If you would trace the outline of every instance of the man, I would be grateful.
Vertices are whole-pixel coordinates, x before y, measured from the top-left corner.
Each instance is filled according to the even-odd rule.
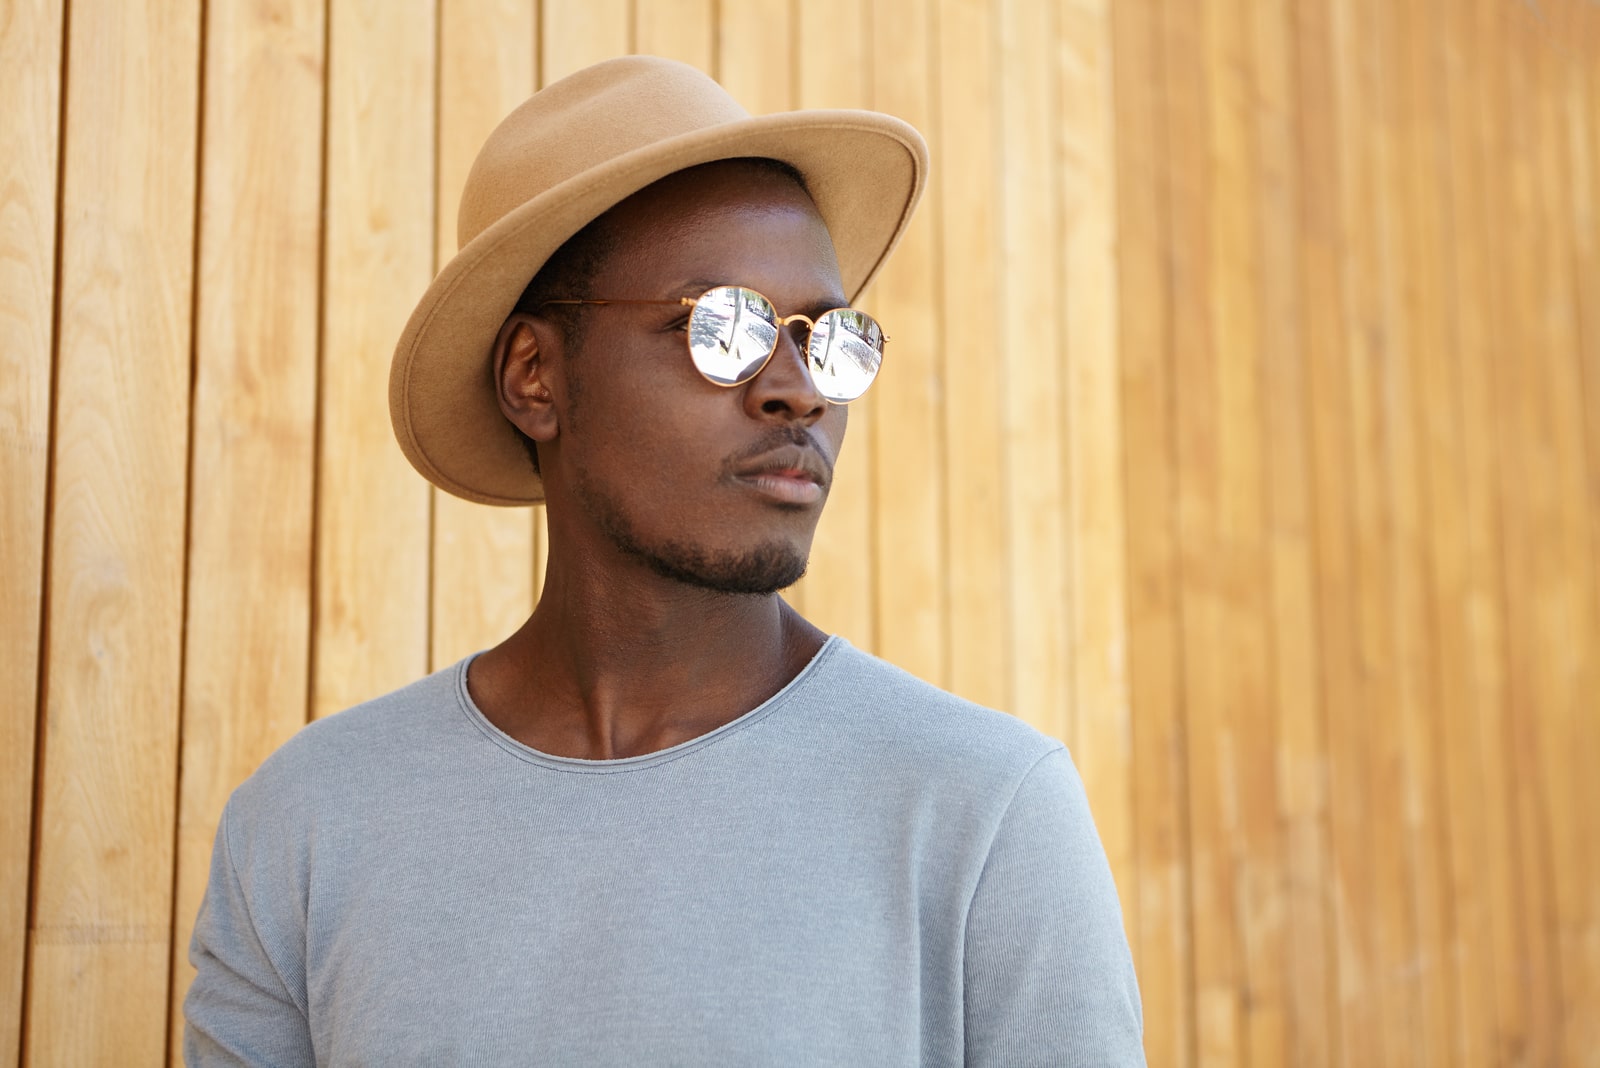
[[[971,706],[817,631],[777,595],[803,572],[853,401],[873,380],[884,349],[880,327],[848,306],[893,246],[923,185],[926,148],[903,122],[863,112],[806,112],[752,119],[691,67],[635,56],[591,67],[535,95],[490,137],[462,197],[463,250],[431,286],[401,339],[390,384],[397,437],[419,471],[446,490],[496,504],[544,500],[550,539],[545,591],[531,619],[503,644],[409,687],[306,728],[234,794],[219,830],[211,881],[190,954],[199,972],[187,1001],[186,1057],[196,1064],[1141,1064],[1139,1003],[1113,885],[1076,773],[1063,747],[1009,716]]]

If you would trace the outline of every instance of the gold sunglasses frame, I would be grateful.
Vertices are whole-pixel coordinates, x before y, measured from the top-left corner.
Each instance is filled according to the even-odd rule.
[[[788,316],[777,316],[776,304],[764,294],[749,287],[730,284],[711,286],[697,297],[684,297],[676,299],[555,299],[542,302],[541,306],[556,305],[643,305],[696,307],[706,294],[719,289],[741,290],[758,296],[774,311],[779,333],[792,322],[801,321],[808,326],[804,351],[809,374],[811,363],[809,352],[811,338],[818,321],[836,311],[852,312],[864,316],[877,327],[881,338],[879,350],[880,366],[888,345],[889,337],[875,318],[856,309],[845,306],[829,309],[814,318],[799,312]],[[746,378],[735,382],[721,382],[708,375],[694,359],[693,347],[686,336],[686,344],[692,364],[705,380],[722,388],[733,388],[743,384],[761,373],[776,351],[779,339],[775,336],[772,346],[760,363]],[[822,394],[826,403],[843,406],[859,399],[867,392],[865,388],[856,397],[840,401]],[[875,382],[878,373],[875,369],[867,388]]]

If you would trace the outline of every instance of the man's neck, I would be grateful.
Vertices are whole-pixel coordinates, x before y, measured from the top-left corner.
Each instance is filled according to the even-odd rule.
[[[671,747],[720,727],[765,701],[795,677],[820,648],[825,636],[775,595],[733,595],[704,590],[637,568],[622,571],[564,567],[552,560],[539,606],[523,628],[473,662],[468,687],[477,705],[496,726],[528,746],[553,755],[599,760],[635,756]]]

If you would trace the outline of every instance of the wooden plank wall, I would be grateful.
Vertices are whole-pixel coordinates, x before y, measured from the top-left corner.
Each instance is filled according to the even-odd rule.
[[[529,611],[543,573],[540,513],[475,507],[434,492],[408,469],[389,436],[384,377],[392,344],[415,298],[453,249],[455,202],[477,143],[530,90],[594,60],[635,50],[675,56],[713,72],[754,110],[864,105],[902,114],[928,133],[937,170],[922,212],[867,302],[896,339],[881,385],[859,405],[812,567],[792,598],[819,623],[953,690],[1014,712],[1073,745],[1118,882],[1142,984],[1152,1065],[1600,1065],[1600,136],[1600,6],[1588,0],[747,0],[0,0],[0,1063],[123,1065],[177,1060],[188,941],[220,807],[235,784],[297,727],[496,641]]]

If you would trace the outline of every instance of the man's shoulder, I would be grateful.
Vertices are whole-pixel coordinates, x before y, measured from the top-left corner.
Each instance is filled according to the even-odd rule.
[[[454,665],[390,692],[307,724],[280,746],[235,793],[232,808],[315,807],[350,789],[367,788],[389,775],[406,775],[405,763],[435,751],[461,717],[451,714],[457,706],[462,664]]]
[[[833,707],[834,728],[848,732],[856,743],[894,754],[906,761],[926,761],[941,765],[955,764],[972,771],[984,770],[1010,778],[1023,773],[1046,754],[1063,748],[1062,743],[1012,715],[949,692],[882,659],[835,638],[818,690]]]

